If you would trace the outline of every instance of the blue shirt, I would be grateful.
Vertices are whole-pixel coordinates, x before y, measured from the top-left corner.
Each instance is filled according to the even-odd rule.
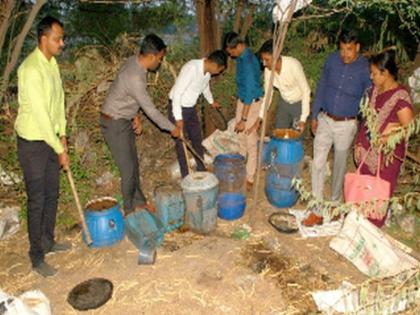
[[[326,61],[320,80],[318,84],[317,91],[312,110],[312,119],[316,120],[321,109],[325,112],[340,117],[354,117],[358,115],[360,101],[365,90],[371,86],[369,67],[367,60],[363,56],[359,56],[355,61],[349,64],[345,64],[342,60],[338,51],[329,55]]]
[[[260,64],[257,58],[251,51],[249,48],[245,48],[241,55],[237,58],[236,65],[236,76],[237,90],[238,98],[246,105],[250,105],[254,100],[259,98],[263,96],[263,91],[260,82]]]

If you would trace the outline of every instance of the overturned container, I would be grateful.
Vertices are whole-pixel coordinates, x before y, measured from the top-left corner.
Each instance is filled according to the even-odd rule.
[[[139,255],[138,264],[153,264],[156,258],[156,248],[160,246],[163,240],[164,230],[162,223],[147,210],[141,210],[130,214],[126,217],[125,222],[126,230],[128,239],[139,249]]]
[[[219,183],[217,178],[214,174],[207,172],[196,172],[189,175],[182,180],[181,185],[185,202],[186,209],[185,214],[185,223],[188,228],[195,232],[202,234],[207,234],[213,231],[216,227],[217,215],[217,208],[216,204],[217,200],[218,188]]]

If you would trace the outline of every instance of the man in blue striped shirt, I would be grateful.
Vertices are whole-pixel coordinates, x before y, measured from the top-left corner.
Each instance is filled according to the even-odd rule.
[[[346,170],[348,151],[351,146],[358,127],[357,117],[361,98],[366,89],[371,86],[368,61],[359,54],[360,46],[356,32],[344,30],[339,37],[339,50],[333,53],[327,58],[318,86],[312,110],[312,119],[311,128],[315,137],[313,146],[314,154],[312,172],[312,191],[315,196],[322,199],[324,187],[326,165],[329,152],[334,145],[334,161],[331,194],[332,201],[339,201],[342,196],[343,183]],[[302,223],[309,226],[322,223],[322,218],[313,213]]]
[[[236,32],[231,32],[225,35],[224,43],[224,47],[229,56],[236,59],[236,75],[237,93],[238,99],[236,113],[236,124],[235,129],[238,133],[240,148],[240,152],[247,160],[246,166],[247,180],[247,189],[250,190],[253,185],[257,162],[257,146],[258,136],[256,128],[251,128],[259,118],[259,113],[261,105],[261,98],[263,94],[260,81],[260,64],[257,58],[247,46],[244,41]]]

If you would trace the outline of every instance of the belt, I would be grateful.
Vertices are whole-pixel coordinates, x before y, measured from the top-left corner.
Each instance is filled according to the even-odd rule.
[[[336,116],[327,112],[325,112],[326,115],[335,121],[347,121],[354,120],[358,117],[356,116],[348,117],[344,117]]]
[[[101,111],[100,115],[103,119],[108,120],[113,120],[115,119],[111,116],[102,112]]]
[[[252,102],[252,103],[257,102],[258,102],[262,99],[260,98],[255,98],[257,99],[253,99]],[[241,98],[240,100],[244,105],[245,103]]]

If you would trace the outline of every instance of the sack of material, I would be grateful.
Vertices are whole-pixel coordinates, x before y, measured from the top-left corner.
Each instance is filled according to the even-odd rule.
[[[34,290],[28,291],[24,293],[18,297],[11,296],[0,290],[0,314],[11,315],[52,315],[50,304],[48,299],[42,292],[38,290]]]
[[[0,207],[0,240],[6,239],[14,234],[18,231],[20,226],[19,219],[19,213],[20,209],[19,207],[11,206],[12,207],[7,206],[5,207]]]
[[[387,235],[382,231],[371,223],[356,211],[351,211],[347,216],[341,230],[331,241],[329,245],[330,247],[353,263],[360,271],[369,276],[374,277],[384,277],[394,275],[411,268],[420,267],[419,262],[408,254],[403,248],[407,248],[396,240]]]
[[[233,153],[237,153],[239,150],[239,141],[237,135],[234,131],[235,122],[233,118],[228,124],[228,129],[224,131],[219,130],[215,130],[210,136],[203,140],[202,144],[205,148],[210,154],[213,159],[220,154]]]
[[[351,203],[368,218],[378,220],[382,220],[385,216],[387,212],[388,202],[390,198],[390,183],[380,177],[380,169],[381,161],[380,154],[378,154],[378,167],[376,176],[360,174],[360,170],[366,159],[369,152],[369,150],[361,162],[355,173],[346,173],[344,181],[344,198],[346,203]],[[369,203],[362,207],[358,207],[358,205],[364,203]]]

